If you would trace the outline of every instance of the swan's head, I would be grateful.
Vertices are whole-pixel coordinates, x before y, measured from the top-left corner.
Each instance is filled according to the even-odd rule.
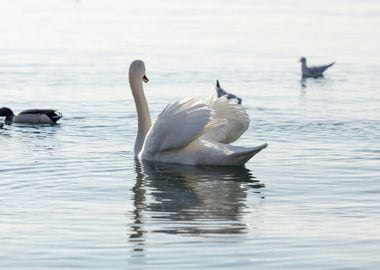
[[[304,63],[306,63],[306,58],[305,57],[301,57],[299,60],[299,62]]]
[[[145,82],[145,83],[149,81],[149,80],[146,75],[146,71],[144,62],[141,60],[135,60],[130,64],[129,71],[129,77],[132,78],[137,78],[138,80],[142,79],[141,80]]]

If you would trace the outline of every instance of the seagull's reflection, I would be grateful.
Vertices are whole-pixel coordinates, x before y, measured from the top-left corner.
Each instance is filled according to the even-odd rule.
[[[130,240],[138,243],[134,251],[142,251],[146,234],[157,233],[199,235],[208,234],[239,234],[247,231],[247,226],[243,220],[243,215],[251,210],[246,201],[249,189],[259,205],[264,196],[261,189],[264,185],[257,181],[248,168],[240,167],[228,167],[190,166],[136,161],[135,166],[137,176],[135,185],[133,189],[134,197],[134,222],[131,227]],[[255,204],[254,199],[251,203]]]
[[[309,78],[301,77],[300,82],[301,89],[304,90],[307,88],[308,84],[310,84],[315,85],[313,84],[319,85],[323,85],[324,81],[324,76],[322,75],[316,78]]]
[[[307,87],[307,79],[302,77],[300,81],[301,88],[303,89]]]

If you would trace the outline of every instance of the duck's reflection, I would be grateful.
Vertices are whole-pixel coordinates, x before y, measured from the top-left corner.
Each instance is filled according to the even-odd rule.
[[[250,211],[252,204],[249,208],[246,201],[248,189],[252,192],[253,202],[259,204],[263,198],[261,189],[264,185],[254,178],[250,170],[243,167],[199,167],[157,163],[135,161],[135,167],[137,175],[135,185],[133,189],[134,197],[134,223],[131,228],[130,241],[136,240],[143,244],[145,233],[192,234],[233,234],[244,233],[247,229],[242,217],[245,213]],[[142,245],[134,250],[137,251]]]

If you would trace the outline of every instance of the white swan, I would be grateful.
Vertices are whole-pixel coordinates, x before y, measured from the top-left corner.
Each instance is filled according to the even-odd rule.
[[[159,115],[155,123],[151,126],[151,120],[142,82],[147,82],[144,61],[136,60],[131,63],[129,70],[129,83],[135,102],[138,120],[138,129],[133,153],[141,160],[145,160],[169,163],[175,163],[191,165],[241,166],[263,149],[267,147],[266,143],[256,147],[243,147],[235,146],[228,144],[239,138],[246,130],[249,124],[249,118],[244,108],[234,100],[228,100],[226,96],[211,99],[207,101],[192,99],[183,100],[167,105]]]

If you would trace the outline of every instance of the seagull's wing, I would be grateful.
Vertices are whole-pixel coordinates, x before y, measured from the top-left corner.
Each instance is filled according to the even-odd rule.
[[[310,67],[309,69],[310,73],[315,74],[320,74],[324,72],[325,70],[335,64],[334,63],[334,62],[327,65],[319,66]]]
[[[179,149],[186,146],[202,135],[209,126],[210,124],[212,112],[208,105],[195,99],[189,99],[176,102],[168,105],[159,115],[156,121],[149,131],[144,142],[142,151],[152,154],[162,151],[175,149]]]
[[[225,96],[218,98],[211,98],[209,101],[209,107],[214,111],[213,118],[213,122],[218,123],[218,124],[209,129],[205,135],[201,138],[207,140],[214,141],[227,144],[235,141],[248,129],[250,121],[249,117],[245,109],[239,104],[234,100],[230,100]]]

